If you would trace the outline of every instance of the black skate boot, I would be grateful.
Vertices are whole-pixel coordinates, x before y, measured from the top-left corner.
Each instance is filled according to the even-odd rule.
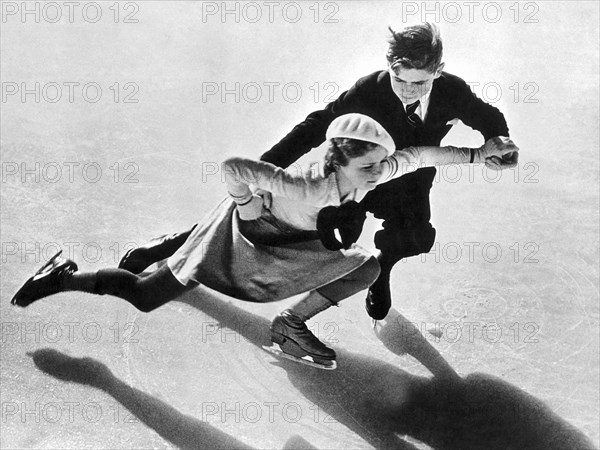
[[[338,367],[335,360],[336,356],[335,351],[326,346],[318,339],[314,335],[307,327],[304,321],[290,311],[286,310],[276,317],[272,323],[270,329],[273,347],[263,347],[268,351],[282,357],[315,367],[325,369],[332,370]]]
[[[63,283],[64,277],[78,270],[78,266],[74,261],[61,257],[62,249],[39,269],[34,276],[27,280],[11,300],[11,304],[25,307],[37,300],[63,291]]]
[[[118,268],[123,269],[135,274],[141,273],[152,264],[165,259],[173,255],[185,242],[196,226],[195,224],[191,229],[181,233],[160,236],[151,240],[145,244],[141,246],[127,251],[119,263]]]

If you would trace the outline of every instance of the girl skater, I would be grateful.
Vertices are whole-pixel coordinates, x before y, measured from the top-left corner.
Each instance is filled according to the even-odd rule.
[[[287,357],[322,368],[334,369],[336,353],[317,339],[308,329],[305,322],[318,313],[368,287],[378,278],[379,267],[375,257],[357,245],[337,251],[327,250],[317,238],[316,223],[319,211],[326,206],[337,206],[357,199],[380,183],[390,180],[418,167],[453,163],[484,162],[487,157],[503,157],[503,152],[488,143],[477,149],[449,147],[413,147],[396,152],[393,140],[378,122],[363,114],[346,114],[334,120],[326,131],[329,145],[322,174],[292,175],[271,164],[244,158],[231,158],[224,162],[223,168],[230,198],[224,201],[197,226],[182,247],[168,259],[167,264],[145,277],[120,269],[103,269],[93,272],[79,272],[76,263],[57,254],[23,285],[12,300],[13,304],[25,307],[37,300],[64,291],[80,291],[123,298],[141,311],[150,312],[200,284],[244,301],[269,302],[308,292],[300,301],[278,315],[271,324],[271,339],[275,347]],[[264,209],[262,198],[252,193],[250,185],[273,193],[271,210]]]

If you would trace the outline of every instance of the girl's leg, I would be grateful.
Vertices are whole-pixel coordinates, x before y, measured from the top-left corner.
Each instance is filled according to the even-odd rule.
[[[280,346],[283,351],[297,357],[309,356],[316,362],[329,366],[336,356],[335,351],[326,346],[313,335],[304,322],[333,305],[337,305],[340,301],[368,288],[378,277],[380,269],[376,258],[372,257],[364,264],[349,274],[310,293],[304,298],[296,303],[276,317],[271,326],[271,340]]]
[[[347,275],[316,290],[335,304],[361,291],[369,288],[379,276],[380,272],[380,266],[377,258],[371,257],[367,262]]]
[[[103,295],[107,294],[117,296],[126,300],[141,311],[148,312],[159,307],[190,289],[179,282],[174,276],[166,265],[147,277],[140,277],[122,269],[105,269],[94,272],[80,272],[74,262],[61,256],[60,251],[44,265],[34,276],[29,279],[15,295],[11,302],[16,305],[25,307],[37,300],[60,292],[72,290],[87,292]]]
[[[75,290],[103,295],[111,295],[124,299],[143,312],[149,312],[163,305],[182,294],[191,288],[183,285],[175,278],[168,266],[164,265],[155,272],[145,277],[141,277],[123,269],[102,269],[96,272],[74,272],[64,278],[64,290]]]

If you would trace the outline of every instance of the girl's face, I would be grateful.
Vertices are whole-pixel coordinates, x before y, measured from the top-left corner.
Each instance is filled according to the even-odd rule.
[[[362,156],[349,159],[347,166],[337,166],[338,179],[341,185],[353,189],[366,190],[370,190],[374,189],[382,174],[382,162],[387,158],[387,152],[382,146],[378,146]]]

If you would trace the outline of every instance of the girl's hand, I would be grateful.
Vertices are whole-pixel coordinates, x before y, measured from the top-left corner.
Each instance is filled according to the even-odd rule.
[[[262,189],[258,189],[253,193],[263,198],[263,206],[267,209],[271,209],[272,201],[272,193],[268,191]]]
[[[247,202],[243,204],[237,206],[238,214],[241,220],[246,221],[255,220],[261,217],[263,210],[263,197],[256,194],[253,194],[251,199]]]

